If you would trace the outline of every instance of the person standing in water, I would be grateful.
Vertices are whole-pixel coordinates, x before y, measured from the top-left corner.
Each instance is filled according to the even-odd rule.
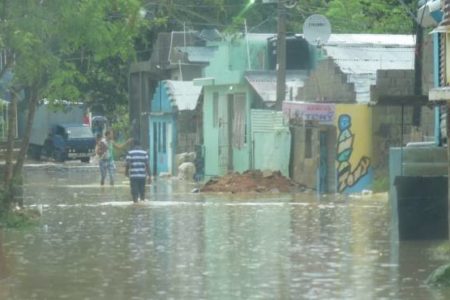
[[[141,148],[139,140],[134,140],[134,144],[132,149],[127,152],[126,159],[125,174],[130,180],[130,188],[133,202],[136,203],[140,200],[141,201],[145,201],[145,185],[147,180],[150,185],[151,181],[150,169],[148,161],[149,157],[146,151]]]
[[[114,158],[114,148],[121,149],[128,145],[131,139],[126,142],[127,143],[122,144],[118,144],[113,141],[113,135],[111,130],[107,130],[105,133],[105,137],[98,142],[98,149],[102,150],[96,153],[99,157],[100,173],[101,176],[100,185],[104,185],[106,178],[108,174],[110,186],[114,186],[115,170],[116,168]]]

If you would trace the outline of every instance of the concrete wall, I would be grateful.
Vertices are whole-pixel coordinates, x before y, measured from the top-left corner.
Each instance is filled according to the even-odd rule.
[[[199,145],[202,141],[201,140],[201,114],[196,111],[179,111],[176,117],[177,131],[177,144],[176,153],[193,152],[195,151],[195,145]]]
[[[434,117],[435,113],[433,108],[427,107],[422,107],[421,122],[421,127],[413,127],[413,108],[409,106],[403,107],[403,138],[402,135],[402,108],[399,106],[375,106],[373,109],[373,142],[374,148],[373,165],[378,175],[383,176],[387,176],[388,172],[389,148],[404,146],[409,142],[413,142],[432,141],[434,133]]]
[[[250,109],[256,98],[248,84],[244,84],[244,71],[249,70],[259,70],[264,69],[268,66],[266,54],[267,40],[261,37],[253,39],[250,34],[248,49],[251,55],[247,56],[247,43],[244,38],[216,43],[211,43],[211,46],[217,46],[218,48],[209,66],[205,68],[205,77],[214,79],[212,85],[206,84],[204,88],[203,111],[203,129],[205,156],[205,176],[218,176],[226,174],[230,165],[234,171],[242,172],[251,168],[251,159],[252,151],[250,125]],[[235,94],[245,94],[245,118],[246,142],[241,148],[230,147],[231,151],[228,156],[228,145],[232,138],[233,133],[228,128],[228,121],[232,119],[229,110],[228,96]],[[219,120],[218,124],[214,124],[213,115],[213,102],[215,92],[218,94],[218,116]]]
[[[311,157],[306,157],[306,147],[308,146],[305,139],[307,127],[299,125],[301,126],[291,126],[292,136],[292,151],[291,155],[292,159],[291,174],[291,178],[296,182],[308,188],[315,189],[317,188],[317,176],[320,158],[320,152],[319,150],[320,146],[319,135],[320,129],[318,125],[308,127],[311,131],[312,155]]]
[[[347,193],[360,192],[365,189],[370,189],[373,179],[373,169],[372,162],[373,158],[372,125],[372,110],[368,105],[362,104],[336,104],[336,111],[337,145],[336,161],[337,177],[337,191]]]
[[[422,49],[423,53],[422,58],[422,95],[428,95],[429,90],[434,87],[434,52],[433,39],[433,35],[429,34],[424,34],[424,41]]]
[[[447,193],[441,191],[447,191],[447,184],[446,176],[448,171],[447,158],[447,149],[442,147],[392,147],[389,153],[389,180],[390,184],[389,193],[389,199],[391,208],[393,229],[391,233],[395,239],[409,239],[412,237],[415,239],[448,239]],[[398,177],[402,179],[396,188],[395,183]],[[416,192],[413,198],[407,190],[411,188],[413,193]],[[398,198],[398,190],[401,194],[401,199]],[[416,190],[412,189],[411,184],[413,184]],[[437,192],[439,189],[441,193]]]
[[[399,96],[414,95],[414,82],[415,74],[414,70],[377,70],[376,85],[371,87],[371,101],[377,102],[380,96]]]
[[[372,130],[372,108],[365,104],[318,104],[290,102],[284,104],[283,108],[286,118],[295,119],[295,115],[302,115],[302,111],[307,112],[305,116],[317,122],[312,128],[318,128],[327,133],[327,139],[322,146],[327,147],[327,151],[320,151],[317,141],[317,136],[313,135],[312,140],[314,154],[307,160],[303,144],[307,143],[302,137],[306,128],[301,129],[302,125],[294,133],[294,156],[293,175],[307,185],[312,186],[317,173],[314,169],[319,165],[317,154],[328,156],[323,159],[327,166],[326,170],[318,170],[326,173],[327,191],[345,193],[360,192],[365,189],[370,189],[373,179],[372,159],[373,155]],[[299,173],[308,172],[313,174],[305,175]],[[300,125],[303,120],[299,119]],[[319,173],[319,176],[325,174]]]
[[[246,143],[239,149],[232,146],[232,152],[229,157],[232,159],[231,164],[235,171],[241,172],[250,169],[251,142],[250,123],[250,110],[252,99],[250,95],[248,86],[242,85],[232,85],[232,89],[228,85],[224,86],[204,86],[203,116],[203,125],[205,158],[205,176],[219,176],[227,174],[227,166],[230,162],[227,160],[225,152],[232,137],[232,133],[228,129],[228,121],[231,117],[229,114],[228,95],[233,94],[242,93],[246,95],[246,102],[245,115],[246,123],[245,127],[247,139]],[[214,109],[213,104],[214,93],[218,93],[218,123],[214,125],[213,113]]]
[[[296,100],[300,101],[317,102],[323,101],[339,103],[340,102],[351,103],[356,101],[356,96],[353,83],[347,83],[347,77],[339,68],[331,58],[328,58],[321,61],[317,64],[316,69],[312,71],[310,76],[305,82],[303,87],[299,88],[299,92]]]
[[[135,130],[139,133],[142,145],[148,145],[148,118],[147,114],[150,110],[150,100],[153,93],[155,83],[148,72],[138,70],[134,72],[130,72],[129,85],[129,94],[130,98],[129,103],[129,115],[130,121],[137,126]]]
[[[283,123],[283,112],[270,110],[252,109],[251,112],[251,127],[253,151],[252,160],[252,168],[262,170],[280,171],[284,176],[289,177],[289,165],[291,145],[291,134],[288,125]]]

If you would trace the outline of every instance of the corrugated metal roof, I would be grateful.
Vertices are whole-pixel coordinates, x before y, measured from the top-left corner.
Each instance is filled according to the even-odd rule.
[[[276,71],[249,71],[245,73],[245,77],[249,83],[265,102],[276,102],[276,87],[277,75]],[[304,81],[308,76],[306,72],[298,71],[286,71],[286,100],[291,100],[295,99],[298,93],[298,88],[303,87]]]
[[[389,34],[331,34],[328,41],[325,45],[338,45],[348,44],[346,45],[354,44],[383,45],[387,46],[392,45],[415,46],[415,35]]]
[[[360,45],[364,43],[370,45],[408,45],[413,46],[415,43],[415,35],[391,34],[331,34],[328,42],[324,45],[347,44],[356,44]],[[250,40],[266,40],[272,38],[276,38],[276,34],[268,33],[249,33],[248,36]],[[303,34],[295,34],[295,36],[303,36]]]
[[[178,81],[166,80],[165,83],[167,90],[169,96],[173,106],[177,106],[179,110],[193,110],[196,108],[197,102],[201,93],[202,86],[194,86],[193,81]]]
[[[374,38],[372,44],[366,43],[370,40],[363,35],[358,35],[359,39],[349,39],[348,41],[339,41],[336,39],[324,46],[327,56],[331,57],[339,67],[347,76],[347,81],[355,84],[356,98],[357,102],[370,102],[370,86],[376,84],[376,74],[377,70],[413,70],[415,51],[414,39],[404,35],[367,35],[367,37],[374,36],[379,38]],[[357,43],[357,40],[361,41],[361,45]]]

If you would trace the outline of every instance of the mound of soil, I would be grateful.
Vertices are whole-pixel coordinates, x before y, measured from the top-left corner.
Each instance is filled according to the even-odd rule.
[[[297,186],[289,179],[285,177],[279,172],[252,170],[254,171],[247,171],[241,174],[239,173],[231,173],[222,177],[210,180],[201,188],[201,192],[229,192],[233,193],[252,192],[266,193],[269,192],[280,192],[284,193],[293,191]]]

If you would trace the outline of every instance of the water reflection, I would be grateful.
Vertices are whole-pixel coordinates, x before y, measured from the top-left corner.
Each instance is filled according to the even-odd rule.
[[[391,238],[389,205],[385,196],[376,197],[344,198],[326,197],[318,200],[315,195],[213,195],[188,193],[194,187],[174,180],[158,179],[149,190],[150,201],[137,205],[131,205],[127,180],[118,174],[118,186],[102,190],[96,185],[97,169],[78,169],[42,170],[35,168],[27,171],[26,201],[28,205],[43,205],[44,210],[40,226],[28,231],[5,231],[0,249],[0,275],[5,266],[15,266],[6,273],[7,279],[0,280],[0,291],[9,290],[11,296],[0,299],[212,299],[411,299],[450,299],[450,290],[429,290],[422,283],[431,270],[444,262],[431,259],[427,252],[436,242],[417,242],[399,243]],[[1,265],[6,252],[9,264]]]

